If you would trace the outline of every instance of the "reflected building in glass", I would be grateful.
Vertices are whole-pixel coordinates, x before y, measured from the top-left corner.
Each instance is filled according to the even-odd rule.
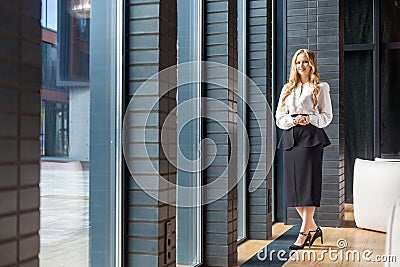
[[[69,1],[45,0],[42,6],[42,32],[43,38],[42,42],[43,72],[42,105],[41,150],[43,156],[58,157],[64,157],[71,160],[89,161],[89,96],[89,73],[90,17],[74,12]]]

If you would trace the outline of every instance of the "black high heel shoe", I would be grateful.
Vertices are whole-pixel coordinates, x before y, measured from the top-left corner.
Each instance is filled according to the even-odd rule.
[[[310,241],[311,237],[310,233],[305,234],[304,232],[299,232],[299,234],[306,236],[307,236],[305,240],[302,245],[297,245],[294,244],[288,247],[290,248],[288,249],[295,250],[303,249],[306,244],[306,243]]]
[[[315,232],[311,239],[309,243],[309,246],[311,246],[317,238],[321,238],[321,244],[323,244],[323,233],[320,227],[318,226],[316,230],[312,231],[309,231],[309,233],[311,232]]]

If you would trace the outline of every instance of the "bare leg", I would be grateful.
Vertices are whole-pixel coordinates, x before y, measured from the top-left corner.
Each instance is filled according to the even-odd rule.
[[[302,206],[300,207],[296,207],[296,210],[301,218],[303,220],[305,209],[306,208]],[[311,226],[309,230],[312,231],[316,230],[318,226],[317,225],[314,220],[314,218],[312,218]],[[315,211],[315,208],[314,209]]]
[[[309,206],[306,208],[310,208],[310,211],[309,209],[308,213],[312,212],[310,223],[309,230],[314,231],[316,230],[318,226],[317,225],[315,222],[314,217],[314,215],[316,207],[314,206]]]
[[[305,206],[303,207],[299,207],[303,209],[302,218],[302,224],[300,230],[300,232],[302,232],[306,234],[308,234],[309,230],[312,229],[314,230],[317,227],[313,218],[315,210],[315,206]],[[307,237],[308,236],[303,235],[299,235],[295,243],[293,244],[298,245],[302,245]]]
[[[309,228],[309,231],[314,231],[310,233],[311,235],[311,239],[315,233],[315,231],[316,231],[318,227],[317,224],[316,224],[313,216],[315,212],[315,207],[310,207],[308,208],[313,208],[312,215],[313,213],[311,221]]]
[[[304,207],[296,207],[296,209],[301,218],[302,220],[303,218],[303,213]]]

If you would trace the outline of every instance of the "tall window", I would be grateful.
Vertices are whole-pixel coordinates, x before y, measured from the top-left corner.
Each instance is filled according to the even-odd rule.
[[[246,204],[247,181],[246,170],[247,162],[243,162],[247,150],[246,146],[247,142],[245,142],[246,138],[246,129],[243,129],[243,124],[238,122],[238,130],[237,134],[238,146],[237,144],[238,152],[238,167],[237,172],[239,181],[237,185],[238,195],[238,240],[246,239]],[[246,29],[246,8],[247,10],[246,2],[248,1],[237,0],[238,16],[238,70],[246,75],[246,64],[247,60],[246,55],[247,48],[246,47],[247,38]],[[238,116],[243,122],[247,122],[246,106],[245,101],[246,93],[245,91],[247,87],[245,83],[245,79],[238,79],[242,83],[238,87],[238,95],[244,97],[242,99],[238,97]]]
[[[373,159],[375,157],[400,158],[400,146],[398,140],[400,132],[400,123],[396,115],[396,111],[399,104],[400,91],[399,68],[397,63],[400,58],[400,39],[398,18],[400,14],[400,5],[398,1],[359,0],[355,1],[345,1],[344,31],[345,51],[344,78],[345,91],[345,125],[352,127],[345,127],[345,151],[346,199],[351,200],[353,180],[353,166],[355,158]]]
[[[113,1],[101,0],[84,1],[90,3],[87,9],[73,9],[71,4],[82,0],[42,0],[42,61],[43,71],[41,95],[42,99],[42,128],[41,143],[42,149],[40,187],[41,197],[40,266],[121,266],[120,234],[121,204],[119,190],[121,186],[121,145],[119,141],[122,117],[122,31],[122,0]]]
[[[373,0],[359,0],[355,1],[345,1],[345,17],[344,15],[345,31],[344,40],[345,44],[344,69],[344,100],[346,112],[345,113],[345,125],[351,125],[351,127],[345,127],[345,176],[346,200],[351,201],[353,184],[353,167],[355,158],[373,159],[374,155],[374,104],[373,100],[374,94],[374,36],[373,25],[374,15]],[[364,112],[353,112],[351,111],[361,110]],[[358,6],[354,14],[354,6]]]
[[[400,1],[380,1],[380,31],[381,53],[380,71],[381,75],[380,80],[380,86],[381,110],[380,115],[381,121],[380,125],[381,141],[381,156],[388,158],[400,158],[400,145],[398,139],[400,132],[400,121],[396,115],[400,101],[400,76],[399,78],[400,68],[398,65],[400,58],[400,34],[399,30],[400,24],[399,20],[400,12]]]
[[[201,211],[201,192],[198,190],[198,194],[192,197],[192,207],[177,207],[177,265],[194,266],[202,262],[202,225],[201,220],[202,216]],[[201,137],[201,105],[200,101],[192,101],[190,105],[190,111],[186,105],[185,110],[180,110],[179,105],[185,101],[201,97],[201,83],[193,83],[178,87],[178,109],[177,113],[178,121],[178,148],[186,159],[195,161],[199,156]],[[203,17],[202,9],[203,1],[197,0],[177,0],[178,16],[178,64],[202,60],[202,33]],[[201,166],[193,166],[193,170],[181,170],[178,168],[177,175],[177,184],[181,186],[190,187],[199,187],[201,184],[201,179],[202,175]],[[197,118],[184,124],[180,121],[184,114],[190,112],[192,118]],[[200,74],[199,69],[192,71],[192,80],[198,79]],[[180,197],[183,197],[178,188],[177,192],[178,204]],[[178,155],[178,166],[181,159]],[[178,72],[178,80],[181,79]]]

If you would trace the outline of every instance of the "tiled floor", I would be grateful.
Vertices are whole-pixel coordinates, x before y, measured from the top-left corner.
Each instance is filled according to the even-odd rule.
[[[89,200],[88,196],[89,174],[88,170],[83,170],[79,162],[41,162],[41,181],[40,185],[41,193],[41,204],[40,208],[41,212],[40,249],[40,266],[47,267],[59,267],[63,266],[80,267],[89,266]]]

